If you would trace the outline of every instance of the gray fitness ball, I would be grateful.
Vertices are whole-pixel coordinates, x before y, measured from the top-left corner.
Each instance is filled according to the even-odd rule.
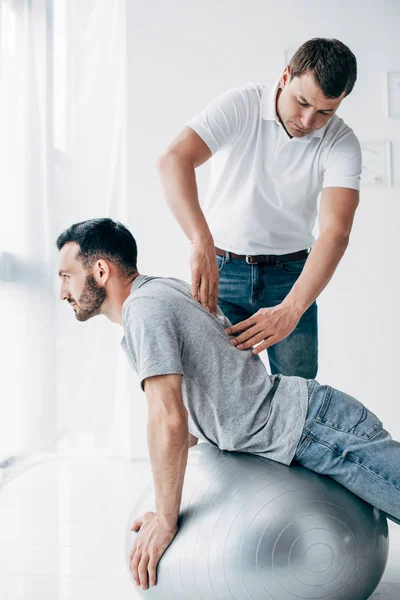
[[[336,600],[366,600],[377,586],[385,569],[388,552],[388,529],[386,519],[381,513],[330,479],[296,465],[290,467],[248,454],[223,452],[208,444],[202,443],[190,450],[181,506],[179,532],[159,562],[157,585],[144,591],[136,587],[131,574],[133,584],[142,598],[173,600],[286,600],[313,599]],[[128,530],[134,519],[147,511],[154,511],[154,491],[151,485],[141,496],[130,517],[126,542],[126,562],[137,534]]]

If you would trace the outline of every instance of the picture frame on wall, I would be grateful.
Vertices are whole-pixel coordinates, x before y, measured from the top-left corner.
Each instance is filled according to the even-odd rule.
[[[400,118],[400,72],[388,72],[388,114],[390,118]]]
[[[388,187],[392,185],[391,163],[391,145],[390,141],[361,141],[362,157],[362,169],[361,186],[384,187]]]

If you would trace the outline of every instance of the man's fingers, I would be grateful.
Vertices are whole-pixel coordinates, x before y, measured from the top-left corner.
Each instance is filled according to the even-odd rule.
[[[252,353],[257,355],[258,354],[269,347],[280,341],[281,337],[274,335],[272,336],[271,336],[262,343],[255,348],[253,348]]]
[[[148,567],[149,581],[150,586],[155,586],[157,581],[156,580],[156,569],[159,559],[153,556],[152,556],[149,561]]]
[[[241,346],[247,341],[251,341],[259,334],[264,334],[261,339],[264,339],[268,335],[262,330],[261,326],[255,324],[235,338],[229,341],[236,347]],[[255,342],[251,342],[254,344]]]
[[[210,309],[213,314],[216,314],[218,298],[218,279],[216,283],[210,283],[209,292],[209,305]]]
[[[200,276],[200,273],[198,269],[192,272],[191,279],[191,287],[192,297],[196,300],[198,301],[199,299]]]
[[[132,562],[134,555],[136,551],[136,542],[133,546],[129,556],[129,558],[130,564]]]
[[[147,572],[149,561],[149,557],[147,553],[146,553],[142,555],[140,562],[138,566],[138,573],[140,584],[143,590],[147,589],[148,585],[148,572]]]
[[[209,308],[209,296],[208,292],[209,288],[209,280],[205,278],[202,278],[200,282],[199,295],[199,299],[202,305],[208,310]]]
[[[138,567],[141,557],[141,552],[137,551],[136,551],[131,562],[130,568],[133,575],[134,580],[136,584],[136,585],[140,585],[140,581],[138,571]]]
[[[247,329],[252,326],[257,322],[254,316],[250,317],[250,318],[240,322],[235,325],[230,327],[226,329],[226,333],[229,335],[235,334],[242,331]]]
[[[241,343],[236,347],[240,350],[244,350],[248,349],[264,340],[269,339],[271,336],[266,335],[264,332],[260,332],[260,333],[252,335],[246,342],[242,343]]]
[[[143,525],[143,521],[141,518],[137,518],[133,523],[130,529],[132,531],[136,531]]]

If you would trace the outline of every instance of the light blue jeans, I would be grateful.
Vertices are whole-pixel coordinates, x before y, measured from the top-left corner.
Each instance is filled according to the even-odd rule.
[[[315,380],[307,380],[309,396],[309,407],[302,435],[295,455],[294,460],[303,466],[318,473],[329,476],[358,496],[385,513],[388,518],[400,524],[400,443],[393,440],[376,415],[354,398],[329,386],[321,385]]]
[[[218,305],[231,322],[235,324],[250,317],[261,308],[276,306],[284,300],[301,273],[306,260],[284,262],[277,261],[276,266],[259,266],[255,264],[247,264],[245,260],[233,259],[229,262],[226,258],[216,255],[220,278],[218,293]],[[271,373],[276,374],[300,376],[311,380],[317,376],[318,362],[318,340],[317,307],[315,301],[302,316],[295,330],[283,340],[267,349]]]

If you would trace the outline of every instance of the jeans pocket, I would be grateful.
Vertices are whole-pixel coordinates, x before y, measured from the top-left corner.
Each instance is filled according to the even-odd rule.
[[[360,402],[351,396],[333,388],[326,386],[326,390],[323,401],[316,416],[316,420],[318,423],[336,430],[369,440],[373,438],[383,429],[383,425],[376,415],[370,411]]]
[[[282,271],[289,274],[299,275],[302,271],[304,267],[306,260],[307,259],[302,259],[304,260],[294,261],[283,261],[280,263]]]
[[[224,256],[216,255],[216,257],[218,269],[219,273],[222,270],[226,262],[226,257]]]

